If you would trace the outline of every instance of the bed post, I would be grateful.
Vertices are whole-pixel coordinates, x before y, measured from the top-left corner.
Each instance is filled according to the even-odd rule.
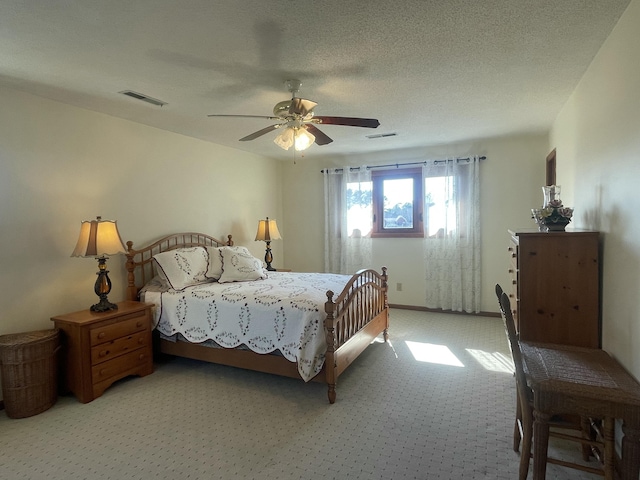
[[[336,397],[336,390],[335,392],[336,382],[335,345],[336,343],[335,337],[334,316],[336,305],[333,301],[334,292],[330,290],[326,292],[327,300],[325,304],[325,312],[327,315],[325,321],[326,339],[327,347],[325,359],[325,371],[326,381],[328,385],[328,397],[330,404],[335,403]]]
[[[133,241],[127,241],[126,264],[128,287],[127,285],[126,296],[127,300],[133,301],[137,301],[137,289],[135,285],[134,266],[134,262],[133,260],[134,254],[132,246],[133,246]]]
[[[384,308],[386,312],[386,320],[385,327],[383,333],[383,337],[386,344],[388,340],[389,317],[388,310],[389,312],[388,297],[388,282],[387,267],[384,266],[381,268],[382,272],[382,284],[384,292]]]

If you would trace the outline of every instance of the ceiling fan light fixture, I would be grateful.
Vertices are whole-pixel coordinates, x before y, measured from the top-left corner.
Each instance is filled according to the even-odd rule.
[[[297,129],[294,133],[294,142],[296,151],[302,151],[307,149],[313,144],[315,140],[315,136],[308,131],[305,126]]]
[[[304,127],[287,127],[274,139],[274,143],[287,151],[293,145],[296,151],[301,151],[305,150],[311,146],[315,140],[315,136],[312,134]]]
[[[294,143],[294,129],[291,127],[287,127],[282,130],[280,134],[275,137],[274,143],[283,149],[288,150]]]

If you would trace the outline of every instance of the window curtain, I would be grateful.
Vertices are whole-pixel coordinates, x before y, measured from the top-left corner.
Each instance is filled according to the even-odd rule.
[[[424,209],[425,223],[424,253],[426,270],[426,307],[456,311],[479,312],[481,303],[481,243],[479,181],[480,160],[477,156],[466,159],[442,161],[424,164],[423,173],[425,185],[437,178],[442,188],[431,192],[426,188]],[[432,211],[434,221],[428,222]]]
[[[331,273],[352,274],[363,268],[370,268],[372,259],[372,247],[370,234],[372,227],[372,213],[369,206],[369,212],[356,208],[350,208],[350,200],[371,191],[371,171],[365,166],[356,168],[328,169],[324,170],[325,226],[325,256],[324,265],[325,271]],[[349,232],[348,225],[356,222],[348,222],[349,215],[359,214],[359,228],[352,228]],[[347,189],[351,189],[351,196],[347,195]],[[362,224],[362,219],[367,219],[368,223]]]

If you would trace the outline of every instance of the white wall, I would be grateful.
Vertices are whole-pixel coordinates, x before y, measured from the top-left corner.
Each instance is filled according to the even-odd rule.
[[[87,308],[99,299],[93,292],[97,260],[70,257],[78,236],[81,221],[94,219],[97,215],[117,221],[124,241],[131,240],[139,247],[168,234],[183,231],[205,232],[222,239],[232,233],[237,245],[247,245],[259,259],[264,255],[264,243],[254,241],[258,220],[266,216],[281,217],[280,181],[279,165],[272,160],[7,89],[0,89],[0,267],[0,334],[51,328],[50,316]],[[110,258],[108,266],[114,287],[108,299],[118,302],[124,298],[124,255]],[[274,241],[273,248],[277,258],[282,255],[282,245]]]
[[[287,163],[283,168],[283,194],[284,226],[287,230],[286,243],[286,267],[301,271],[323,271],[324,229],[323,179],[321,168],[406,162],[445,158],[452,156],[484,155],[488,159],[482,163],[481,174],[482,258],[482,311],[498,312],[494,283],[508,284],[507,264],[508,228],[535,227],[529,210],[542,204],[542,186],[545,181],[545,159],[549,152],[547,134],[541,134],[480,140],[463,144],[438,146],[415,151],[380,153],[368,156],[310,161],[299,160],[297,164]],[[421,239],[374,239],[374,268],[389,267],[390,283],[389,301],[394,304],[417,306],[425,306],[425,273],[427,266],[423,258]],[[396,291],[397,283],[402,283],[402,291]]]
[[[603,347],[619,359],[636,377],[640,378],[640,301],[638,293],[640,282],[640,194],[638,188],[640,180],[640,63],[637,58],[640,47],[640,0],[633,0],[583,77],[578,86],[556,120],[551,133],[551,145],[557,147],[558,183],[562,184],[565,204],[574,204],[576,225],[602,231],[604,240],[603,271]]]

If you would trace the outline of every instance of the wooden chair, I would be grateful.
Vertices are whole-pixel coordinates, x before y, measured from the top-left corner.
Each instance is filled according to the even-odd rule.
[[[513,450],[518,452],[522,442],[521,456],[519,470],[519,479],[523,480],[527,478],[531,456],[533,435],[533,393],[527,384],[523,361],[510,303],[509,297],[497,283],[496,286],[496,294],[499,299],[499,304],[515,368],[515,373],[517,396],[516,418],[514,428]],[[554,430],[550,432],[549,436],[582,443],[582,456],[585,461],[589,459],[589,454],[592,447],[599,449],[603,447],[602,442],[598,442],[591,439],[590,431],[591,427],[589,419],[581,417],[578,423],[559,420],[551,423]],[[549,457],[546,462],[593,473],[593,469],[574,463]],[[559,432],[555,429],[578,430],[582,432],[580,436]],[[569,415],[573,412],[565,412]]]

